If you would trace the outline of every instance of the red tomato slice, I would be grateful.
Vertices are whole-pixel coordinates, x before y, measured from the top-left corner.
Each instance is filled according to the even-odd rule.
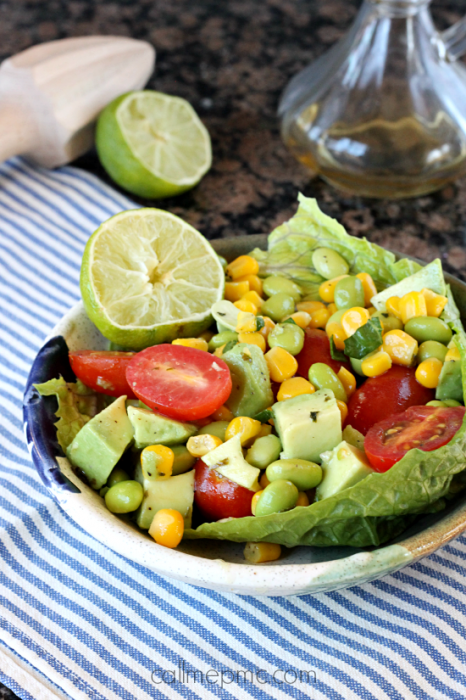
[[[411,406],[424,405],[435,398],[435,391],[424,387],[416,381],[414,369],[395,365],[383,374],[366,380],[362,386],[353,394],[348,404],[348,416],[345,422],[365,435],[371,427],[388,416],[405,410]]]
[[[127,382],[126,377],[126,369],[135,353],[111,351],[99,351],[84,350],[69,353],[69,358],[72,369],[77,378],[94,391],[116,397],[126,395],[130,399],[135,399],[136,397]]]
[[[252,515],[251,508],[251,503],[254,492],[239,485],[229,479],[218,474],[214,469],[210,469],[200,458],[195,465],[194,501],[206,521],[216,521],[223,518],[232,517],[238,518]]]
[[[379,422],[370,429],[365,438],[364,447],[368,458],[375,471],[384,472],[388,470],[405,455],[408,450],[415,448],[425,451],[432,451],[448,443],[461,426],[466,409],[462,407],[449,407],[413,406],[404,412],[393,415]]]
[[[333,360],[331,356],[329,339],[324,331],[317,329],[306,328],[303,348],[296,358],[298,362],[298,374],[307,379],[310,366],[315,363],[324,363],[328,365],[337,373],[342,366],[351,371],[351,366],[349,362],[344,362]]]
[[[134,355],[126,370],[127,381],[138,398],[151,408],[179,420],[197,420],[209,416],[227,400],[231,392],[232,383],[229,369],[224,361],[204,351],[179,345],[162,344],[148,348]]]

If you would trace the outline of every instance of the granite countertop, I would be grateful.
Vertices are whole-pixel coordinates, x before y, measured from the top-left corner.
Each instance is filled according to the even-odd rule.
[[[317,198],[324,211],[340,220],[351,233],[428,261],[440,255],[448,271],[466,279],[466,177],[432,195],[404,201],[372,200],[342,194],[308,172],[290,156],[280,140],[276,112],[280,93],[293,75],[320,55],[344,34],[355,16],[361,0],[231,0],[221,3],[216,0],[108,0],[101,2],[94,0],[6,0],[0,7],[0,43],[2,59],[37,43],[66,37],[101,33],[128,36],[149,40],[157,49],[157,67],[148,87],[181,96],[190,101],[205,123],[212,137],[214,159],[212,169],[195,189],[177,198],[160,201],[156,204],[183,217],[210,238],[267,232],[294,214],[298,191]],[[442,29],[459,19],[464,10],[461,0],[438,0],[432,5],[437,25]],[[108,180],[93,152],[78,160],[76,164]],[[0,688],[0,700],[15,697]]]

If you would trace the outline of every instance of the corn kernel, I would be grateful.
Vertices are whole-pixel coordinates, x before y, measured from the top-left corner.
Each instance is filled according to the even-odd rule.
[[[259,481],[259,483],[262,489],[264,489],[271,483],[267,477],[265,472],[264,472],[261,477]]]
[[[333,337],[336,348],[340,350],[344,350],[344,345],[346,338],[346,334],[343,328],[340,323],[332,322],[327,325],[325,329],[326,333],[329,338]]]
[[[413,363],[418,351],[418,342],[404,331],[395,329],[383,335],[383,349],[390,357],[394,364],[406,366],[410,367]]]
[[[259,308],[252,302],[243,298],[239,300],[234,302],[234,306],[240,310],[244,312],[252,313],[257,315]]]
[[[257,436],[261,429],[261,422],[249,417],[240,416],[233,419],[228,426],[225,433],[225,441],[229,440],[237,435],[240,435],[241,445],[244,446],[249,446]]]
[[[427,288],[423,288],[421,293],[424,297],[426,302],[427,314],[429,316],[435,317],[439,317],[444,309],[448,301],[447,297],[436,293]]]
[[[173,509],[162,509],[156,512],[149,529],[149,533],[154,539],[157,544],[170,548],[175,548],[180,542],[183,536],[184,530],[184,518],[179,512]]]
[[[305,507],[309,505],[309,499],[306,493],[304,492],[299,492],[298,499],[296,503],[296,507],[301,506],[301,507]]]
[[[461,360],[461,356],[458,348],[455,343],[451,348],[449,348],[445,357],[444,362],[451,361],[457,361]]]
[[[370,305],[367,309],[368,312],[370,317],[372,317],[376,312],[377,314],[377,309],[375,307],[371,306]]]
[[[378,376],[386,372],[392,365],[392,359],[390,355],[383,350],[378,350],[368,355],[362,360],[361,369],[365,376],[372,377]]]
[[[205,339],[201,338],[184,338],[182,339],[176,339],[171,343],[174,345],[178,345],[195,349],[206,351],[208,351],[208,343]]]
[[[174,459],[174,453],[170,448],[163,445],[150,445],[142,450],[140,460],[141,458],[141,466],[149,477],[166,479],[171,476]]]
[[[238,343],[246,343],[255,345],[259,347],[261,351],[265,353],[266,347],[266,341],[263,335],[259,332],[242,332],[238,334]]]
[[[213,353],[214,356],[221,358],[223,354],[223,351],[226,345],[225,343],[224,345],[217,347]]]
[[[401,297],[399,304],[399,310],[401,315],[401,319],[404,325],[412,318],[422,316],[427,316],[427,310],[426,301],[423,295],[419,292],[411,292]]]
[[[201,434],[189,438],[186,445],[188,452],[195,457],[201,457],[223,444],[222,440],[218,436],[207,434]]]
[[[249,283],[249,287],[251,291],[255,291],[262,298],[263,291],[263,287],[262,280],[256,275],[246,275],[236,279],[236,282],[242,282],[244,281]]]
[[[330,317],[330,313],[327,307],[322,308],[324,309],[319,309],[310,313],[311,319],[309,325],[310,328],[325,328],[326,325]]]
[[[263,492],[263,488],[262,490],[255,492],[252,498],[251,503],[251,509],[252,515],[255,515],[256,506],[258,501],[260,497]]]
[[[338,377],[342,383],[348,398],[349,399],[356,389],[356,380],[353,374],[345,368],[341,367],[337,374]]]
[[[332,315],[338,311],[338,309],[335,303],[333,302],[331,302],[327,307],[330,314]]]
[[[295,321],[295,322],[300,328],[304,329],[309,326],[311,321],[311,317],[309,313],[303,311],[299,311],[292,314],[289,318]]]
[[[270,435],[272,432],[272,425],[264,423],[262,423],[261,428],[258,434],[256,439]]]
[[[281,401],[305,394],[311,394],[315,392],[315,387],[307,380],[301,377],[292,377],[282,383],[277,394],[277,401]]]
[[[244,551],[244,557],[247,562],[254,564],[263,563],[277,560],[281,554],[281,548],[279,544],[262,542],[254,543],[250,542],[246,544]]]
[[[337,405],[340,411],[341,415],[341,418],[342,426],[345,421],[347,417],[348,413],[348,408],[346,403],[340,400],[337,400]]]
[[[424,387],[432,389],[438,386],[440,374],[443,366],[443,363],[438,358],[432,357],[418,364],[415,374],[416,380]]]
[[[363,288],[364,292],[364,305],[369,308],[371,300],[377,293],[377,289],[373,280],[370,274],[363,272],[356,275],[356,276],[362,283]]]
[[[319,295],[323,301],[329,303],[334,302],[334,298],[335,288],[339,280],[349,276],[347,275],[342,275],[340,276],[326,281],[321,284],[319,288]]]
[[[365,308],[359,307],[354,307],[347,310],[342,316],[341,321],[341,325],[343,328],[347,337],[351,336],[361,327],[367,323],[370,317],[368,312]]]
[[[294,356],[284,349],[278,346],[275,346],[264,355],[267,363],[271,379],[276,382],[282,382],[294,376],[298,368],[298,364]]]
[[[234,417],[234,416],[230,409],[224,405],[220,406],[210,417],[213,421],[231,421]]]
[[[253,312],[245,311],[240,310],[237,317],[237,321],[235,329],[237,333],[252,333],[256,332],[257,328],[257,320],[256,316]]]
[[[239,282],[226,282],[224,295],[227,300],[232,302],[239,301],[249,290],[249,281],[243,281]]]
[[[326,308],[322,302],[318,301],[303,301],[296,303],[296,307],[298,311],[302,311],[310,314],[316,310]]]
[[[259,296],[255,291],[252,290],[248,292],[242,297],[242,300],[250,301],[251,302],[259,309],[264,302],[264,299]]]
[[[263,316],[264,325],[259,331],[264,337],[267,341],[268,336],[271,331],[275,327],[275,323],[274,322],[271,318],[267,316]]]
[[[401,321],[400,302],[400,298],[395,296],[388,298],[386,304],[386,309],[387,313],[393,315]]]
[[[248,255],[242,255],[237,258],[227,265],[226,272],[233,280],[248,275],[256,275],[259,271],[259,263],[255,259]]]

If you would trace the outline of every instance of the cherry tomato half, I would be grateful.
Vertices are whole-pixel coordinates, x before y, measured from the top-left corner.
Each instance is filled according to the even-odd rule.
[[[135,399],[136,397],[127,382],[126,377],[126,369],[134,354],[129,352],[105,351],[99,351],[83,350],[69,353],[69,358],[72,369],[77,378],[94,391],[116,397],[126,395],[130,399]]]
[[[304,347],[296,357],[298,364],[298,374],[307,379],[310,366],[315,363],[324,363],[328,365],[337,373],[342,366],[351,371],[351,366],[349,362],[344,362],[333,360],[331,356],[329,339],[324,331],[317,329],[305,328]]]
[[[348,404],[348,416],[345,422],[365,435],[371,427],[388,416],[405,410],[411,406],[423,405],[435,398],[435,391],[424,387],[416,381],[414,369],[395,365],[385,373],[376,377],[367,379],[361,387],[355,391]]]
[[[464,407],[449,407],[413,406],[404,412],[390,416],[374,425],[366,435],[364,446],[368,458],[375,471],[384,472],[388,470],[405,455],[408,450],[415,448],[425,451],[432,451],[448,443],[460,427],[466,410]]]
[[[229,479],[218,474],[214,469],[210,469],[200,458],[195,465],[194,499],[205,520],[216,521],[223,518],[232,517],[238,518],[252,515],[251,508],[251,503],[254,492],[239,485]]]
[[[126,373],[127,381],[138,398],[151,408],[178,420],[197,420],[208,416],[225,403],[231,392],[232,383],[229,368],[223,360],[204,351],[179,345],[161,344],[146,349],[134,355],[127,367]]]

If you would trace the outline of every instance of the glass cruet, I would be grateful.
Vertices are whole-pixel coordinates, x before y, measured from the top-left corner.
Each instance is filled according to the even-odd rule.
[[[295,157],[334,186],[349,192],[365,196],[399,198],[419,195],[436,190],[466,172],[466,66],[456,60],[466,51],[466,17],[442,34],[435,29],[429,9],[429,0],[365,0],[348,34],[328,52],[293,78],[283,93],[279,107],[283,140]]]

